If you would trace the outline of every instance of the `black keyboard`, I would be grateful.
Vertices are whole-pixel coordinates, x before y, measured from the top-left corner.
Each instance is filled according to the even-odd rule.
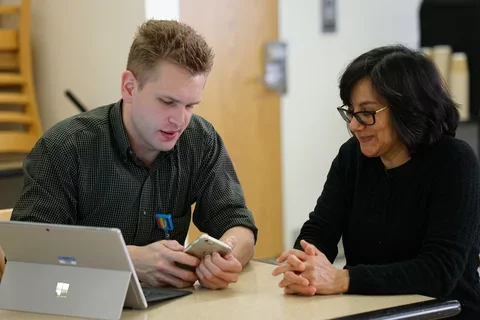
[[[158,301],[167,300],[184,296],[191,294],[193,292],[186,290],[182,290],[170,288],[162,288],[146,287],[142,287],[143,292],[147,302],[151,302]]]

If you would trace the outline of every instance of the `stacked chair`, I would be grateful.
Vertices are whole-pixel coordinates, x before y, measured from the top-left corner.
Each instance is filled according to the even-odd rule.
[[[33,77],[31,43],[31,31],[30,0],[21,0],[17,6],[0,5],[0,52],[0,170],[9,169],[13,162],[18,165],[23,157],[30,151],[42,133],[42,128],[37,105]],[[10,24],[16,24],[12,28]],[[5,23],[7,21],[16,23]]]

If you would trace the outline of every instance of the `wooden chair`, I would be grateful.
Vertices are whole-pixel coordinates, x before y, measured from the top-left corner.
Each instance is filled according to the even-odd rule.
[[[10,220],[13,209],[3,209],[1,210],[0,211],[0,220],[4,220],[8,221]]]
[[[17,6],[0,5],[0,15],[18,15],[18,27],[13,29],[7,28],[0,28],[0,154],[9,154],[14,153],[25,154],[29,152],[39,138],[42,132],[42,128],[37,105],[33,77],[31,50],[31,35],[30,0],[21,0],[21,4]]]
[[[0,210],[0,220],[10,220],[11,215],[12,213],[12,209],[3,209],[5,210]],[[3,251],[1,247],[0,248],[0,279],[2,278],[4,267],[5,269],[5,256]]]

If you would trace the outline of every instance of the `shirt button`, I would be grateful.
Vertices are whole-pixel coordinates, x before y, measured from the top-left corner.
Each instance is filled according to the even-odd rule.
[[[146,215],[146,211],[143,211],[143,215]]]
[[[381,240],[378,241],[379,244],[383,244],[383,241]]]

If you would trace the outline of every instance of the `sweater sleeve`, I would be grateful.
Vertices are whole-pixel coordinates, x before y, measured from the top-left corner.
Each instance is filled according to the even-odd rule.
[[[450,148],[434,159],[438,167],[435,178],[431,185],[429,218],[427,230],[419,254],[413,259],[406,261],[383,265],[361,265],[348,267],[350,280],[348,293],[369,294],[421,294],[434,297],[442,297],[448,295],[453,290],[464,271],[469,253],[476,240],[480,217],[479,212],[480,173],[478,158],[472,149],[465,142],[456,142],[454,149]]]
[[[352,152],[356,145],[354,140],[350,140],[341,147],[339,152],[333,161],[331,166],[322,192],[313,211],[309,215],[309,219],[305,222],[297,239],[294,245],[296,249],[303,250],[300,244],[300,240],[304,240],[314,245],[325,254],[329,261],[333,263],[338,253],[338,245],[342,232],[342,226],[348,211],[351,207],[351,194],[347,187],[347,177],[352,176],[351,167],[346,164],[353,158]]]

